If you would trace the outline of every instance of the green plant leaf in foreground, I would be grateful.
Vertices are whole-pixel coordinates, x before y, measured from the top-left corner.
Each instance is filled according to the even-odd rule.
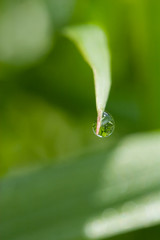
[[[125,139],[116,147],[109,152],[105,150],[99,153],[85,154],[78,157],[69,163],[54,166],[50,166],[24,173],[21,175],[8,176],[1,180],[0,187],[0,208],[1,216],[0,235],[2,240],[49,240],[54,239],[58,240],[99,239],[102,237],[109,237],[121,233],[158,224],[160,223],[160,204],[159,200],[160,196],[160,152],[159,148],[160,142],[160,134],[155,133],[130,136]]]
[[[110,78],[110,59],[109,52],[107,44],[107,40],[104,32],[99,26],[86,24],[86,25],[77,26],[69,27],[64,30],[64,34],[70,39],[75,42],[75,43],[84,57],[85,59],[91,67],[93,71],[94,75],[95,88],[96,98],[96,103],[98,116],[97,121],[97,134],[98,134],[100,126],[103,111],[104,111],[109,94],[111,81]]]

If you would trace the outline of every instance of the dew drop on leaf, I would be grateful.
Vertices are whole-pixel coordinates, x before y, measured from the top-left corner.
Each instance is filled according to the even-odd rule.
[[[94,122],[92,128],[93,131],[95,135],[102,138],[103,137],[109,137],[113,132],[115,127],[115,123],[113,118],[109,113],[105,112],[103,112],[101,123],[100,129],[98,134],[96,134],[97,122]]]

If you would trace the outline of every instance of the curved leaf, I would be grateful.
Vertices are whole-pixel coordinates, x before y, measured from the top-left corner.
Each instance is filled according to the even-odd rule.
[[[111,83],[110,70],[110,59],[109,52],[107,44],[107,40],[104,32],[99,26],[93,25],[91,25],[87,24],[89,25],[84,25],[69,27],[64,30],[64,34],[75,43],[86,60],[92,69],[94,74],[95,89],[96,97],[96,103],[98,116],[97,121],[97,132],[99,132],[99,130],[102,114],[105,108],[108,99],[110,88]]]

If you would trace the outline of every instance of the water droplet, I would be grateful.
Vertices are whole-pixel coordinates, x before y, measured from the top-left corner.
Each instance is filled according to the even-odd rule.
[[[93,131],[95,135],[102,138],[103,137],[109,137],[113,132],[115,127],[115,123],[113,118],[109,113],[103,112],[101,123],[100,129],[98,134],[96,134],[97,122],[94,122],[92,128]]]

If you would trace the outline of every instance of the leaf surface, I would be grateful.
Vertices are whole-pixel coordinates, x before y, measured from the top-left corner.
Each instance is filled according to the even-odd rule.
[[[84,58],[93,70],[95,87],[96,101],[97,112],[98,114],[97,125],[101,122],[101,118],[107,102],[109,94],[111,82],[110,69],[110,58],[109,51],[107,43],[107,39],[105,34],[104,32],[99,26],[88,24],[84,25],[76,26],[66,28],[64,31],[65,35],[74,42],[84,57]]]

